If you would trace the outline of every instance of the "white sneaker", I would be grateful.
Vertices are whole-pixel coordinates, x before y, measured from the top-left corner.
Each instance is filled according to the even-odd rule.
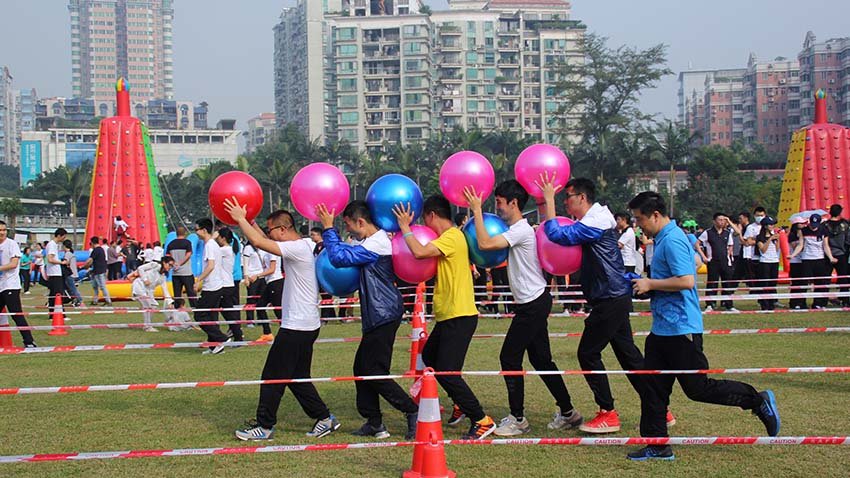
[[[709,313],[713,311],[714,310],[712,306],[708,305],[708,307],[707,305],[703,311],[705,313]]]
[[[511,414],[502,419],[496,428],[493,433],[498,436],[516,436],[530,432],[530,426],[525,416],[520,422]]]
[[[145,327],[143,330],[146,332],[158,332],[158,330],[156,328],[152,327]]]
[[[726,309],[726,312],[729,313],[736,314],[741,312],[737,309],[733,307]]]

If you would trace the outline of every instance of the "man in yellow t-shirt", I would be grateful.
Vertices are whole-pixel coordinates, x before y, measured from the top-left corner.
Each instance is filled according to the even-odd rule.
[[[437,278],[434,293],[434,310],[436,321],[422,354],[425,365],[437,371],[461,371],[468,348],[477,326],[478,312],[474,302],[473,283],[469,268],[468,250],[464,235],[452,222],[451,205],[443,195],[431,195],[424,203],[422,215],[425,224],[440,237],[423,246],[413,237],[410,227],[413,217],[410,204],[397,204],[392,211],[396,216],[406,244],[417,259],[437,257]],[[496,425],[492,418],[485,414],[477,398],[461,376],[437,375],[437,380],[456,405],[450,424],[458,424],[466,415],[471,421],[470,431],[461,438],[470,440],[483,439],[495,430]]]

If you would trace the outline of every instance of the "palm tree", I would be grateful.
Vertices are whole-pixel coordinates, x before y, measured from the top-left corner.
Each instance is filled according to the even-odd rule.
[[[674,211],[676,166],[683,164],[688,160],[694,151],[701,136],[698,132],[692,132],[688,126],[672,122],[668,120],[665,126],[658,131],[656,136],[652,136],[651,147],[655,158],[661,162],[664,166],[669,167],[668,189],[669,193],[669,215],[673,217]]]
[[[51,180],[45,194],[46,198],[53,201],[68,201],[71,215],[74,221],[79,217],[78,211],[81,204],[88,199],[91,190],[92,174],[93,165],[89,162],[85,162],[76,168],[71,168],[64,165],[53,171],[51,176]],[[76,245],[76,226],[73,229],[73,241]]]
[[[10,198],[3,198],[0,202],[0,213],[6,216],[9,221],[9,225],[10,235],[14,233],[16,226],[17,215],[21,214],[24,210],[23,206],[19,198],[15,197]]]

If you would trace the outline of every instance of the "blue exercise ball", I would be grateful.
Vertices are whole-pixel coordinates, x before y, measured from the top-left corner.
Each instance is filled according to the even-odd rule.
[[[485,268],[494,267],[500,264],[506,260],[508,256],[508,248],[501,249],[497,250],[483,251],[478,247],[477,236],[473,218],[464,225],[463,230],[469,250],[469,258],[472,263]],[[491,237],[496,236],[505,232],[509,229],[506,223],[495,214],[483,213],[483,219],[485,228]]]
[[[413,219],[414,223],[421,215],[424,201],[420,188],[412,179],[400,174],[388,174],[377,179],[370,187],[367,192],[366,201],[375,225],[387,232],[396,232],[400,230],[395,216],[392,211],[393,207],[400,203],[405,204],[410,203],[414,215]]]
[[[319,284],[324,291],[334,296],[344,296],[352,294],[358,289],[360,272],[358,267],[334,267],[331,263],[327,251],[323,250],[316,259],[316,273]]]

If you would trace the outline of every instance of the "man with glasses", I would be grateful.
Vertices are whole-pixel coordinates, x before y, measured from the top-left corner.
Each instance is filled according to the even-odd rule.
[[[274,212],[267,217],[268,237],[264,234],[256,223],[252,224],[246,219],[247,207],[239,204],[235,197],[224,201],[225,209],[239,226],[248,241],[257,248],[281,258],[283,270],[287,277],[284,283],[281,302],[281,325],[268,354],[261,376],[263,380],[310,378],[314,343],[318,337],[320,328],[318,304],[318,285],[312,248],[295,229],[293,215],[284,209]],[[320,397],[314,385],[307,383],[261,385],[256,420],[249,420],[246,427],[235,431],[235,436],[242,441],[272,440],[280,402],[288,386],[306,414],[315,420],[314,426],[306,435],[313,438],[321,438],[339,429],[340,424]]]
[[[579,220],[572,225],[559,226],[556,219],[554,179],[543,173],[538,184],[544,192],[546,221],[544,225],[546,235],[551,241],[561,245],[578,245],[582,246],[581,284],[584,297],[592,308],[585,322],[577,353],[581,370],[606,370],[601,355],[602,350],[610,343],[623,370],[638,370],[644,367],[643,356],[635,344],[629,318],[632,301],[630,284],[625,275],[625,268],[618,244],[619,235],[614,217],[610,210],[595,201],[595,184],[587,178],[574,178],[567,183],[565,204],[568,212]],[[614,433],[621,429],[607,375],[584,375],[600,409],[594,419],[581,425],[578,429],[591,434]],[[648,384],[644,378],[636,375],[627,375],[628,380],[641,397],[648,391]],[[668,412],[667,420],[669,425],[674,419]]]
[[[20,293],[21,289],[21,281],[19,271],[19,262],[22,255],[19,245],[13,240],[8,237],[8,230],[5,222],[0,221],[0,309],[5,307],[7,312],[11,314],[15,323],[19,327],[27,327],[28,323],[22,313]],[[36,348],[31,331],[27,330],[20,330],[25,348]]]
[[[203,270],[196,280],[194,291],[200,294],[196,304],[198,309],[208,309],[194,312],[195,321],[199,322],[210,321],[216,317],[216,313],[207,310],[219,307],[225,293],[221,267],[222,257],[220,248],[212,236],[213,223],[209,218],[203,218],[196,221],[196,232],[199,238],[204,241]],[[210,348],[203,353],[207,354],[219,354],[223,352],[226,342],[231,342],[233,338],[228,338],[221,330],[218,324],[199,325],[207,335],[208,342],[219,342],[219,345]]]

